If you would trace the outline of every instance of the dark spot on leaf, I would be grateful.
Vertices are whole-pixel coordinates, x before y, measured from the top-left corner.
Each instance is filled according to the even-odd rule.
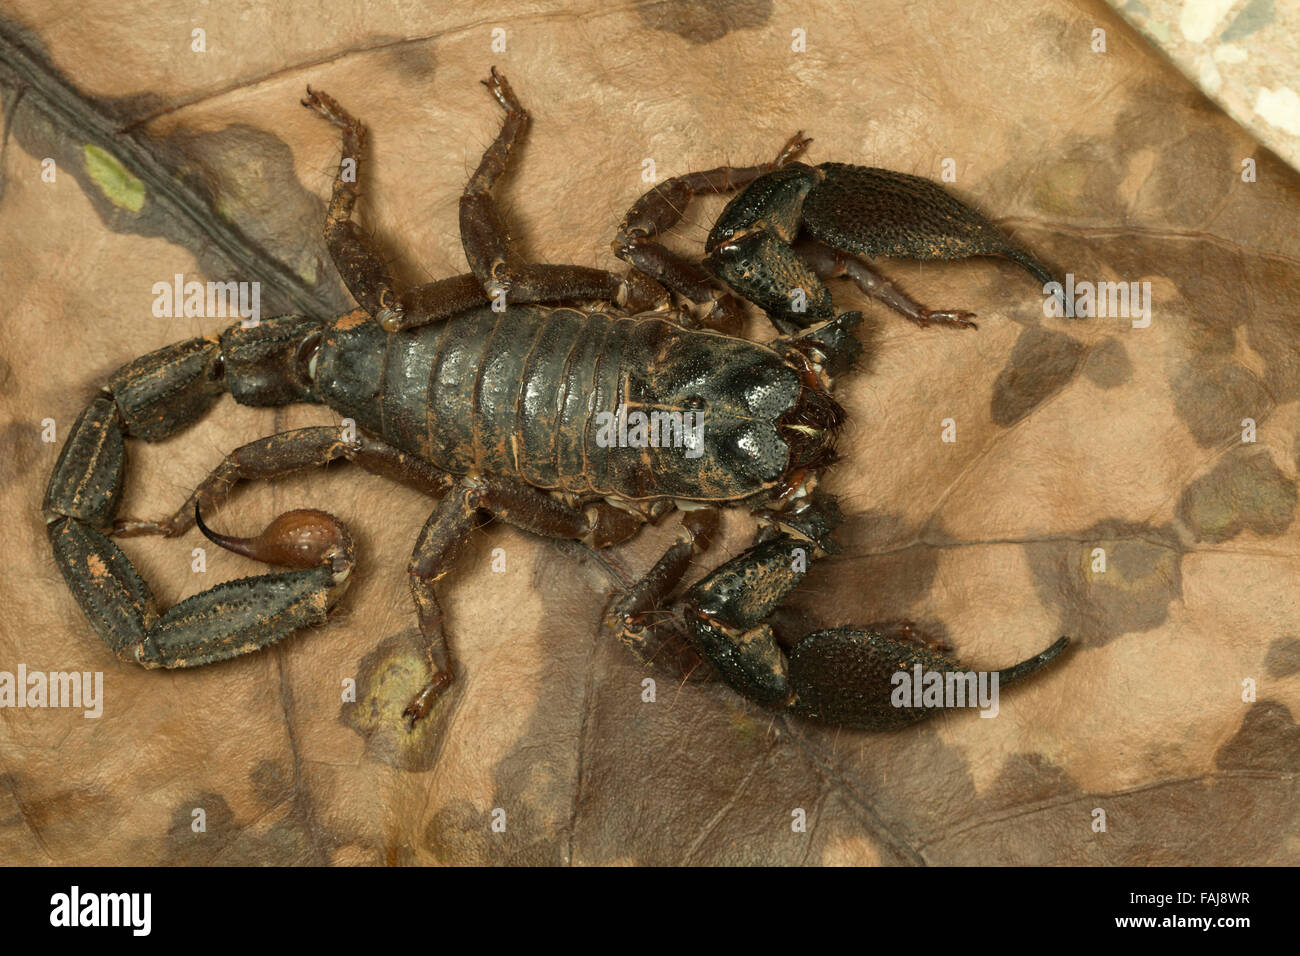
[[[431,80],[436,68],[436,61],[432,42],[422,42],[417,43],[405,42],[394,46],[388,54],[389,62],[395,70],[406,78],[416,81],[427,82]]]
[[[1296,724],[1288,707],[1279,701],[1260,700],[1248,708],[1237,733],[1219,749],[1215,757],[1215,764],[1218,769],[1268,771],[1283,773],[1300,773],[1300,727]]]
[[[218,793],[203,791],[182,799],[173,810],[167,836],[168,842],[167,863],[189,865],[210,863],[238,834],[233,813],[224,797]],[[196,818],[194,810],[202,810],[204,831],[195,833]]]
[[[41,429],[33,423],[14,421],[0,428],[0,483],[7,484],[14,479],[28,474],[37,458],[41,449],[45,447],[41,440]],[[55,459],[51,458],[50,465]]]
[[[166,865],[287,865],[322,864],[326,858],[313,842],[312,828],[298,807],[290,808],[278,817],[273,814],[259,820],[239,823],[223,795],[202,790],[181,800],[173,810],[162,862]],[[158,850],[152,840],[139,840],[133,858],[151,858]],[[194,809],[204,810],[204,832],[194,832]]]
[[[925,847],[926,860],[947,865],[1076,865],[1081,857],[1092,865],[1169,866],[1196,860],[1200,865],[1295,864],[1294,854],[1279,840],[1263,846],[1259,833],[1292,833],[1298,813],[1290,780],[1214,776],[1208,779],[1179,780],[1126,792],[1087,792],[1079,790],[1041,800],[1015,803],[1015,827],[1006,827],[1006,802],[979,815],[972,821],[962,819]],[[1090,832],[1097,809],[1105,811],[1106,832]],[[1082,828],[1092,838],[1080,841],[1078,831]]]
[[[292,778],[279,763],[273,760],[268,759],[259,762],[250,775],[250,781],[259,800],[274,807],[292,796]]]
[[[1266,450],[1241,446],[1232,450],[1209,472],[1186,486],[1176,512],[1198,541],[1223,542],[1246,530],[1262,536],[1277,536],[1291,526],[1297,501],[1297,486],[1279,470]]]
[[[1011,755],[1005,760],[991,786],[979,798],[979,803],[989,810],[994,811],[999,807],[1051,800],[1077,792],[1078,786],[1063,769],[1052,762],[1047,756],[1037,753],[1017,753]]]
[[[648,28],[676,34],[694,44],[707,44],[723,37],[733,30],[760,27],[768,21],[772,12],[772,0],[739,0],[733,3],[726,0],[637,0],[636,10],[643,24]]]
[[[1033,203],[1046,214],[1071,218],[1102,215],[1101,210],[1116,207],[1118,171],[1110,157],[1110,150],[1094,139],[1074,137],[1062,144],[1059,151],[1045,157],[1037,164],[1031,180]],[[1022,183],[1026,178],[1024,158],[1017,158],[1008,163],[1005,173],[1018,172]],[[1076,269],[1076,275],[1083,275]]]
[[[1231,140],[1223,135],[1222,128],[1216,121],[1221,111],[1198,88],[1186,83],[1142,84],[1126,92],[1127,99],[1114,122],[1114,129],[1125,131],[1125,147],[1120,153],[1125,156],[1137,156],[1143,149],[1174,150],[1187,165],[1156,162],[1142,187],[1143,204],[1162,210],[1171,222],[1197,222],[1205,209],[1215,207],[1232,187],[1231,178],[1199,177],[1197,190],[1188,190],[1187,169],[1229,168],[1237,165],[1229,155]],[[1122,191],[1116,187],[1110,203],[1124,202]],[[1128,171],[1112,161],[1122,179]]]
[[[1268,676],[1277,678],[1289,676],[1300,671],[1300,639],[1293,637],[1275,639],[1270,645],[1265,660]]]
[[[1236,363],[1224,360],[1217,356],[1206,356],[1194,364],[1184,363],[1174,370],[1171,377],[1175,409],[1200,445],[1210,447],[1220,444],[1241,432],[1243,418],[1253,418],[1257,425],[1263,421],[1272,404],[1261,383],[1251,371]]]
[[[1169,529],[1109,520],[1082,532],[1076,540],[1034,542],[1024,545],[1040,599],[1045,606],[1056,606],[1060,613],[1059,632],[1081,642],[1085,646],[1098,646],[1124,634],[1155,629],[1167,620],[1169,603],[1181,596],[1181,548]],[[1093,550],[1099,548],[1105,551],[1105,571],[1093,570],[1101,567]]]
[[[1300,285],[1300,270],[1292,260],[1266,256],[1244,256],[1241,283],[1250,294],[1246,304],[1237,306],[1237,311],[1251,319],[1244,327],[1247,343],[1265,362],[1264,385],[1270,395],[1280,404],[1300,397],[1300,323],[1296,322],[1295,291]],[[1266,150],[1258,156],[1260,178],[1268,174],[1264,167],[1275,160]]]
[[[1083,374],[1093,383],[1100,387],[1109,389],[1120,386],[1128,382],[1132,373],[1132,367],[1123,343],[1117,338],[1111,337],[1102,341],[1090,351],[1084,363]]]
[[[464,800],[453,800],[439,809],[427,823],[424,833],[424,845],[444,865],[483,865],[501,861],[499,844],[510,834],[511,819],[508,810],[505,819],[506,831],[493,834],[491,827],[491,815],[489,811],[480,811]]]
[[[1275,0],[1250,0],[1218,38],[1220,43],[1234,43],[1273,23],[1276,19]]]
[[[1000,426],[1008,426],[1022,419],[1043,401],[1064,387],[1074,375],[1083,351],[1083,345],[1068,335],[1038,327],[1030,327],[1021,333],[1006,365],[994,383],[991,411],[993,421]]]

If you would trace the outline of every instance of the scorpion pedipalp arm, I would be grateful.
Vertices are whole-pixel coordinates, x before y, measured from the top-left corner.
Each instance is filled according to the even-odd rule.
[[[798,640],[787,655],[778,643],[768,620],[803,577],[812,559],[831,551],[830,535],[837,518],[826,496],[816,495],[813,501],[789,516],[773,515],[774,523],[756,544],[699,581],[685,596],[685,617],[694,645],[732,688],[760,705],[785,709],[805,718],[837,725],[879,730],[905,725],[932,714],[934,707],[895,704],[896,674],[920,667],[924,673],[969,674],[973,670],[917,638],[909,627],[837,628],[810,633]],[[996,672],[1002,686],[1036,672],[1056,657],[1069,641],[1062,637],[1047,649],[1023,662]]]
[[[932,311],[908,298],[857,256],[888,256],[921,260],[950,260],[982,255],[1002,256],[1019,264],[1044,284],[1053,280],[1050,272],[980,213],[952,195],[938,183],[894,171],[834,163],[812,166],[793,162],[759,178],[725,207],[707,238],[705,263],[715,275],[742,296],[762,307],[783,333],[832,317],[833,305],[820,277],[846,276],[871,295],[920,325],[941,324],[970,329],[972,314],[961,310]]]
[[[895,676],[900,673],[914,674],[918,666],[922,674],[960,675],[965,679],[974,669],[917,641],[897,638],[886,629],[842,627],[809,633],[796,644],[789,654],[789,677],[793,695],[789,710],[805,718],[829,724],[875,730],[889,729],[909,725],[934,713],[934,706],[895,705],[892,699],[898,687]],[[999,688],[1036,672],[1058,656],[1070,642],[1063,636],[1041,652],[1013,666],[996,671]],[[972,692],[968,700],[973,704],[976,696]]]
[[[786,142],[775,161],[747,167],[724,166],[674,177],[656,185],[639,197],[624,217],[613,245],[614,253],[641,273],[654,279],[673,291],[696,303],[714,302],[711,310],[702,320],[704,326],[735,336],[743,328],[744,310],[734,295],[721,288],[706,270],[671,251],[655,240],[680,222],[690,201],[696,196],[730,192],[747,185],[760,176],[784,165],[803,153],[810,140],[797,133]]]
[[[835,248],[872,257],[886,256],[924,260],[950,260],[984,255],[1004,257],[1020,265],[1042,283],[1053,282],[1051,272],[979,212],[930,179],[889,170],[841,163],[824,163],[817,167],[818,179],[802,204],[801,214],[806,232]]]

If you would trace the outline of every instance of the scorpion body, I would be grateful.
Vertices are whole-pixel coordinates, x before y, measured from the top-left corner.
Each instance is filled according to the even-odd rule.
[[[236,538],[209,530],[201,517],[236,485],[344,458],[439,499],[416,542],[408,572],[431,677],[403,714],[411,725],[427,714],[454,677],[444,618],[434,587],[487,516],[529,532],[606,548],[676,507],[683,511],[681,535],[643,577],[610,603],[604,627],[645,660],[653,655],[663,629],[683,621],[696,649],[733,688],[759,704],[842,725],[884,729],[927,716],[925,707],[890,706],[890,674],[916,665],[938,673],[970,670],[917,638],[908,627],[827,630],[804,636],[786,654],[768,621],[814,560],[835,550],[836,504],[815,487],[845,416],[830,388],[858,355],[859,312],[836,313],[822,279],[843,278],[918,324],[974,328],[970,312],[927,310],[885,280],[862,256],[882,253],[927,258],[1004,255],[1040,279],[1051,274],[976,212],[928,181],[883,170],[794,163],[809,142],[796,133],[772,163],[686,174],[653,187],[628,210],[613,249],[633,267],[624,277],[585,267],[528,263],[513,250],[491,190],[529,116],[496,70],[486,84],[507,115],[461,198],[460,232],[471,273],[398,292],[371,240],[350,220],[359,189],[354,178],[337,175],[324,229],[327,247],[360,308],[334,320],[285,316],[168,346],[121,367],[76,420],[50,478],[43,507],[56,562],[91,624],[119,658],[149,667],[193,667],[257,650],[306,625],[322,623],[347,586],[355,556],[350,534],[337,518],[318,510],[289,511],[254,538]],[[325,404],[356,424],[355,435],[334,427],[303,428],[251,442],[228,455],[169,518],[153,521],[116,516],[126,470],[126,438],[161,441],[197,421],[223,393],[246,405]],[[162,611],[113,536],[185,534],[194,525],[221,546],[287,570],[226,582]],[[754,545],[673,598],[693,559],[710,546],[722,506],[751,507],[761,524]],[[697,192],[738,190],[710,234],[703,263],[687,261],[657,242]],[[627,408],[671,423],[693,415],[704,424],[690,442],[613,442],[600,430]],[[305,104],[342,130],[344,159],[356,169],[366,130],[327,95],[309,90]],[[737,295],[761,306],[780,334],[764,345],[739,336],[743,307]],[[1004,683],[1036,671],[1061,651],[1063,638],[1038,655],[1000,672]]]
[[[526,305],[502,314],[483,307],[410,331],[387,333],[363,316],[347,316],[328,327],[314,357],[315,391],[319,399],[384,441],[453,475],[478,474],[510,476],[537,488],[626,501],[673,498],[702,501],[740,500],[773,488],[789,471],[788,447],[779,433],[782,416],[805,421],[821,409],[827,429],[835,410],[828,396],[804,392],[797,370],[770,347],[708,331],[687,329],[658,315],[630,317]],[[707,415],[703,449],[688,457],[676,446],[624,446],[601,440],[602,416],[621,406],[679,422],[683,413]]]

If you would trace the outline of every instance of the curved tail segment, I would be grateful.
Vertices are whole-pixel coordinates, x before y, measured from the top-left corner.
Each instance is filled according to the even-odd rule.
[[[255,329],[232,328],[219,338],[197,338],[161,349],[123,366],[76,420],[51,475],[42,505],[55,561],[91,625],[118,658],[150,668],[184,668],[222,660],[259,649],[308,624],[320,624],[345,588],[353,560],[351,540],[342,524],[318,511],[305,518],[281,517],[262,537],[261,548],[247,548],[244,553],[294,570],[227,581],[160,612],[149,587],[109,534],[159,533],[171,536],[186,531],[191,522],[115,521],[124,483],[127,437],[161,440],[197,421],[224,391],[272,405],[297,398],[299,393],[281,379],[256,394],[270,350],[285,350],[284,330],[302,319],[268,320]],[[231,475],[223,488],[249,475]]]

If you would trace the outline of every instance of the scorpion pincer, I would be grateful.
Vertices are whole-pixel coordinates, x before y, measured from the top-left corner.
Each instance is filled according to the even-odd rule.
[[[259,650],[306,625],[321,624],[348,584],[355,549],[344,525],[325,511],[291,511],[253,539],[234,539],[204,527],[200,513],[221,502],[234,485],[344,458],[439,499],[415,544],[407,572],[431,675],[404,713],[412,724],[432,708],[455,675],[435,583],[446,575],[470,535],[490,516],[531,533],[608,548],[675,508],[683,512],[681,534],[645,576],[611,602],[604,626],[645,659],[666,627],[683,621],[696,649],[734,689],[758,704],[837,724],[881,729],[921,718],[927,708],[890,705],[891,674],[918,665],[938,673],[969,669],[915,638],[908,628],[838,628],[807,634],[784,651],[769,620],[815,559],[835,550],[836,502],[816,487],[819,472],[831,463],[844,412],[831,395],[832,377],[850,369],[861,348],[853,334],[861,313],[836,313],[823,279],[842,277],[919,325],[974,328],[970,312],[927,310],[883,278],[865,258],[880,255],[931,259],[1000,254],[1046,282],[1048,271],[975,211],[930,181],[876,168],[796,162],[810,141],[796,133],[771,163],[694,172],[657,185],[630,207],[613,246],[632,267],[624,276],[583,266],[532,264],[511,247],[492,190],[529,118],[504,77],[494,70],[486,84],[506,118],[461,197],[460,229],[470,273],[398,291],[370,238],[351,221],[358,177],[336,176],[324,228],[327,247],[359,309],[332,320],[292,314],[171,345],[122,366],[76,420],[49,481],[43,506],[56,562],[92,626],[118,657],[151,668],[186,668]],[[161,441],[198,421],[223,392],[247,406],[323,403],[358,425],[354,436],[332,427],[302,428],[248,443],[229,454],[170,517],[152,522],[117,515],[126,467],[126,438]],[[225,582],[162,611],[113,536],[182,534],[197,524],[215,543],[285,570]],[[721,507],[754,510],[760,527],[752,546],[678,594],[685,573],[716,532]],[[737,191],[710,233],[702,263],[671,252],[658,241],[698,193]],[[367,131],[331,97],[309,88],[304,104],[341,129],[344,160],[358,167]],[[658,427],[658,441],[602,441],[601,420],[631,409]],[[766,344],[742,338],[743,299],[762,307],[779,334]],[[1004,684],[1036,670],[1060,653],[1065,640],[999,674]],[[683,442],[687,414],[704,426]]]

